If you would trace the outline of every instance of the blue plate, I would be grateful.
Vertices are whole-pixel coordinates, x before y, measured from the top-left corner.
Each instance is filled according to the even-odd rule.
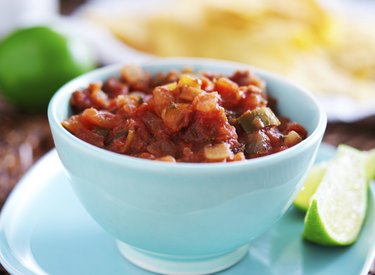
[[[9,198],[1,213],[0,222],[0,262],[11,274],[121,274],[146,275],[151,273],[140,269],[123,258],[117,249],[114,239],[99,227],[86,212],[75,197],[64,173],[57,153],[53,150],[35,165],[31,170],[19,183]],[[370,267],[375,251],[375,208],[374,201],[375,191],[371,188],[367,219],[359,239],[354,245],[344,248],[329,248],[318,246],[304,242],[301,238],[303,227],[303,215],[292,207],[274,227],[252,244],[247,255],[240,263],[225,271],[220,272],[221,275],[240,274],[349,274],[366,274]],[[334,149],[326,145],[322,145],[319,152],[317,161],[328,159],[333,155]]]

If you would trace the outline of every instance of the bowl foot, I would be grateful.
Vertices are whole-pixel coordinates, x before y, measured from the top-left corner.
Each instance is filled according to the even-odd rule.
[[[120,252],[125,258],[134,264],[144,269],[161,274],[180,275],[208,274],[220,271],[226,269],[240,261],[246,254],[248,250],[248,245],[241,246],[235,250],[228,253],[198,258],[190,257],[174,256],[155,253],[137,249],[120,241],[117,241],[117,245]]]

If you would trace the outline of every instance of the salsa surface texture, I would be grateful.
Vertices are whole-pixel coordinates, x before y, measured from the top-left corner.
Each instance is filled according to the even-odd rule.
[[[179,72],[173,71],[153,75],[135,66],[124,66],[119,77],[108,78],[104,83],[91,83],[88,87],[74,92],[71,97],[70,102],[74,115],[62,122],[63,127],[77,137],[93,145],[118,153],[146,159],[174,162],[229,162],[255,158],[279,152],[293,146],[307,137],[307,131],[299,124],[277,114],[276,101],[267,94],[266,83],[249,70],[237,71],[230,75],[225,75],[207,72],[194,72],[188,69]]]

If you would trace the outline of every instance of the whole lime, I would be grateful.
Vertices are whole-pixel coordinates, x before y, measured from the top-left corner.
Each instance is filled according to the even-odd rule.
[[[0,91],[6,99],[18,106],[26,110],[31,111],[45,110],[50,99],[57,89],[66,82],[75,77],[94,68],[95,62],[92,53],[89,48],[78,39],[67,37],[45,26],[39,26],[19,30],[11,34],[0,42]]]

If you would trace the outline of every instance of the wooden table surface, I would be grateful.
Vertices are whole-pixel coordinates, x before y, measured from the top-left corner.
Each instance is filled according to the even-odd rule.
[[[53,148],[53,143],[48,124],[46,115],[32,115],[20,112],[0,98],[0,208],[1,208],[9,193],[23,174],[31,167],[33,163],[48,151]],[[336,146],[343,143],[350,145],[363,150],[367,150],[375,147],[375,116],[353,123],[329,123],[324,138],[324,142]],[[85,0],[62,0],[62,14],[68,14],[76,8],[80,4]],[[374,264],[369,274],[375,274]],[[0,267],[0,274],[7,274],[4,270]]]

